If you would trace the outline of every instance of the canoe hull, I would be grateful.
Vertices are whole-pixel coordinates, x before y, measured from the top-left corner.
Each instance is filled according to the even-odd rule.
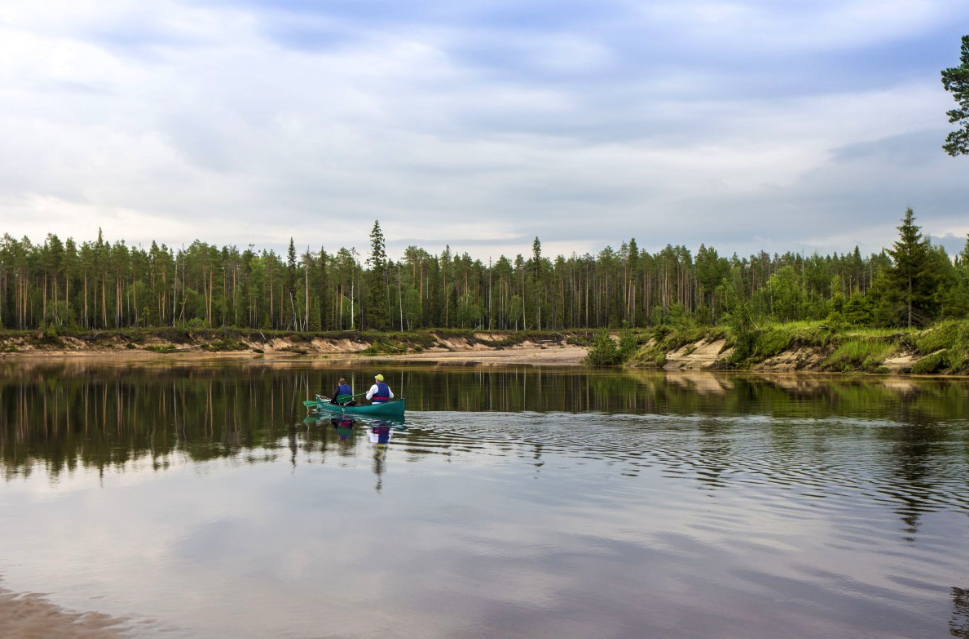
[[[379,417],[403,417],[405,410],[405,399],[399,399],[380,404],[375,404],[351,406],[343,406],[331,404],[328,402],[303,402],[309,407],[313,407],[319,412],[329,412],[343,414],[361,415]]]

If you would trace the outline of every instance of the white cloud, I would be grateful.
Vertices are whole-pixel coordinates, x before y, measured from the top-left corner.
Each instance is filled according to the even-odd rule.
[[[703,243],[742,252],[757,242],[840,246],[846,238],[881,238],[880,228],[911,204],[932,232],[958,230],[959,202],[967,201],[963,165],[940,152],[949,97],[937,87],[937,68],[917,83],[882,69],[885,79],[851,88],[811,87],[812,78],[846,72],[836,58],[819,59],[796,92],[775,87],[772,67],[751,68],[753,50],[789,53],[857,49],[902,38],[933,37],[933,28],[969,11],[946,0],[896,0],[890,12],[873,2],[827,3],[792,10],[751,2],[650,5],[644,42],[655,34],[677,44],[666,52],[657,44],[641,62],[619,5],[605,5],[601,21],[506,30],[471,23],[371,22],[347,16],[288,16],[247,6],[119,2],[6,2],[0,10],[0,211],[3,232],[41,239],[48,231],[90,240],[100,225],[109,237],[138,242],[286,245],[292,236],[299,244],[366,247],[373,220],[380,219],[388,241],[491,255],[539,235],[546,246],[581,253],[633,237],[650,239],[650,245]],[[336,36],[318,46],[291,46],[268,25],[302,23]],[[818,233],[818,222],[849,218],[850,233]],[[851,39],[861,22],[876,35]]]

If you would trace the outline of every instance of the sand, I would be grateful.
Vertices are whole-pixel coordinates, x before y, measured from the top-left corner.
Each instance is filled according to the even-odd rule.
[[[419,362],[429,364],[579,366],[588,352],[587,348],[569,344],[524,342],[514,346],[494,348],[478,344],[471,346],[461,340],[422,351],[403,354],[362,355],[359,348],[352,345],[346,350],[317,350],[299,354],[280,350],[267,350],[263,353],[248,351],[208,352],[197,349],[161,354],[140,349],[38,350],[9,354],[0,354],[0,361],[42,362],[55,360],[80,363],[85,362],[141,363],[152,362],[180,363],[210,361],[264,362],[280,362],[334,364],[377,361]]]
[[[7,639],[56,639],[60,638],[95,639],[113,639],[132,636],[124,632],[127,621],[95,612],[76,612],[63,609],[51,603],[39,594],[18,594],[0,587],[0,637]]]
[[[547,346],[528,342],[519,345],[498,349],[483,347],[468,349],[438,350],[434,349],[419,353],[410,353],[403,355],[383,355],[368,357],[354,357],[355,360],[404,361],[434,364],[519,365],[563,366],[579,366],[589,350],[585,348],[567,344],[552,344]]]

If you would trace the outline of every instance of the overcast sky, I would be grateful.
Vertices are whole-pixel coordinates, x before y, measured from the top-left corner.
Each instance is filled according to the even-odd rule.
[[[716,247],[721,253],[871,251],[890,245],[907,206],[927,234],[958,252],[969,231],[969,157],[951,158],[941,150],[955,103],[941,86],[940,69],[959,65],[960,36],[969,33],[967,0],[447,0],[43,0],[1,0],[0,5],[0,232],[41,242],[48,233],[92,241],[101,227],[107,239],[180,246],[193,241],[283,249],[293,237],[299,250],[355,246],[365,254],[374,220],[380,220],[391,257],[413,244],[437,253],[445,246],[482,258],[528,254],[537,235],[546,255],[595,252],[633,238],[653,252],[668,244]]]

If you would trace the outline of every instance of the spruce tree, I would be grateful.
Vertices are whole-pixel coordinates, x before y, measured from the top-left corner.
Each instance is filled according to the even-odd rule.
[[[910,328],[914,323],[925,324],[932,319],[936,302],[936,294],[939,282],[939,274],[934,271],[929,239],[923,239],[920,228],[915,225],[913,209],[907,208],[902,224],[898,228],[900,234],[899,239],[888,252],[893,262],[886,274],[894,298],[900,300],[904,305],[904,323]]]
[[[388,330],[389,316],[386,285],[387,276],[386,269],[387,264],[384,238],[378,221],[376,221],[370,235],[371,243],[371,252],[367,262],[370,267],[367,277],[368,288],[367,295],[367,305],[365,309],[366,324],[369,328],[379,330]]]

